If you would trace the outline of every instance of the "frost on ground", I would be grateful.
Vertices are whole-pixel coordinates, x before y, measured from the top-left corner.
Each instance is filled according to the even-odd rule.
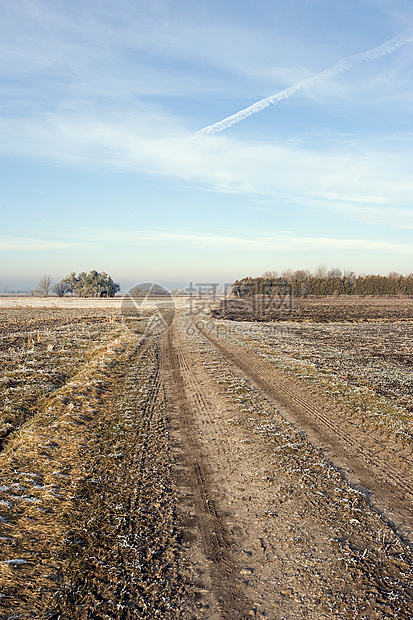
[[[392,515],[375,508],[367,489],[359,489],[282,413],[289,408],[288,393],[282,408],[263,387],[283,376],[301,394],[308,393],[314,401],[331,403],[329,412],[337,424],[356,419],[360,432],[396,447],[406,460],[412,457],[411,434],[412,394],[411,381],[412,323],[284,323],[271,332],[271,325],[218,320],[199,332],[181,311],[167,333],[131,333],[112,309],[14,308],[2,311],[0,397],[3,427],[0,457],[0,613],[3,618],[180,618],[184,619],[271,618],[410,620],[413,616],[413,552],[392,520]],[[263,380],[261,386],[247,373],[250,367]],[[374,455],[379,466],[387,456]]]
[[[249,347],[277,368],[307,385],[314,394],[326,396],[348,415],[359,416],[365,424],[369,423],[387,433],[392,438],[411,445],[413,441],[413,323],[380,322],[356,324],[352,323],[308,324],[285,323],[273,326],[256,323],[236,323],[227,321],[221,324],[223,331],[232,340]]]
[[[2,561],[0,565],[0,610],[18,618],[175,617],[183,605],[182,601],[186,586],[179,575],[178,566],[184,567],[184,560],[179,558],[179,534],[174,516],[174,501],[170,459],[167,448],[168,432],[165,406],[160,381],[157,345],[114,324],[109,327],[100,320],[100,330],[91,329],[87,358],[72,356],[71,361],[78,364],[72,377],[44,401],[40,400],[30,418],[8,437],[0,457],[2,484],[0,488],[0,518]],[[67,347],[69,336],[66,326],[63,331]],[[71,345],[79,341],[76,329]],[[62,330],[55,326],[57,341]]]

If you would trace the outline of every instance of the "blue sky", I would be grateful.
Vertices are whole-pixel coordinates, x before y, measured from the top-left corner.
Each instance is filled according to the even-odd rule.
[[[413,4],[406,0],[291,0],[282,3],[269,0],[115,0],[1,0],[1,92],[2,96],[0,155],[0,288],[31,288],[45,272],[57,280],[73,271],[106,270],[125,289],[141,281],[155,281],[171,286],[194,282],[228,282],[246,275],[258,275],[268,270],[314,269],[321,263],[363,273],[413,272],[413,43],[408,41],[385,55],[352,65],[219,132],[208,135],[197,133],[258,101],[307,80],[347,58],[371,50],[413,28]]]

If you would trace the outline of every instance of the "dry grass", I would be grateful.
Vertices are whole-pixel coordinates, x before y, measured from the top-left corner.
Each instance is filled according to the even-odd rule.
[[[31,357],[37,364],[28,393],[31,399],[30,416],[23,417],[6,439],[0,457],[0,537],[3,549],[0,565],[0,613],[17,618],[129,618],[176,617],[186,587],[180,580],[179,540],[174,517],[174,500],[168,452],[165,448],[168,438],[166,412],[159,380],[159,364],[156,338],[146,339],[123,328],[109,316],[105,322],[102,316],[90,315],[86,325],[66,315],[65,320],[50,328],[50,334],[40,332],[39,342],[30,345]],[[44,390],[43,373],[53,368],[66,371],[64,384],[49,391]],[[18,411],[24,397],[17,387],[14,400],[9,385],[4,391]],[[27,351],[16,343],[12,353],[21,362],[13,377],[15,381]],[[52,341],[56,346],[46,355]],[[28,336],[23,333],[17,336],[25,340]],[[6,372],[13,373],[11,365]]]
[[[142,339],[143,324],[136,335],[122,327],[119,317],[105,311],[16,309],[8,313],[0,349],[5,371],[1,377],[0,397],[7,425],[0,460],[0,536],[3,550],[0,565],[0,612],[4,618],[40,618],[192,618],[188,585],[183,579],[183,561],[175,511],[176,493],[173,482],[167,409],[159,376],[160,350],[156,336]],[[368,506],[364,498],[346,486],[337,472],[289,425],[282,421],[248,381],[241,381],[234,369],[205,343],[192,336],[190,347],[201,347],[205,371],[217,380],[217,389],[237,413],[228,423],[243,426],[246,440],[252,435],[262,438],[273,464],[267,474],[273,497],[266,518],[282,518],[298,510],[298,524],[316,505],[329,533],[328,545],[339,558],[338,572],[360,585],[360,597],[353,600],[344,588],[339,601],[333,592],[323,593],[323,600],[333,612],[351,618],[367,591],[380,609],[392,608],[386,617],[408,618],[412,578],[411,559],[400,540]],[[375,424],[387,426],[399,439],[410,429],[410,414],[398,399],[410,395],[403,386],[409,375],[410,326],[324,326],[291,326],[271,339],[255,324],[232,324],[230,338],[248,345],[318,393],[326,393],[355,414],[361,413]],[[288,544],[299,546],[303,557],[310,557],[311,537],[299,527],[286,533]],[[403,344],[406,357],[395,357]],[[358,384],[364,377],[370,385]],[[359,346],[351,346],[350,335]],[[377,423],[377,412],[385,413]]]
[[[47,398],[71,379],[88,359],[95,354],[96,347],[103,346],[118,334],[121,327],[120,317],[111,313],[105,312],[70,310],[14,309],[0,312],[0,363],[2,370],[0,378],[0,446],[7,436],[19,428],[42,407]]]
[[[101,404],[102,395],[109,385],[110,370],[120,353],[97,352],[73,380],[62,388],[20,429],[11,435],[0,457],[2,484],[0,488],[0,507],[3,548],[0,579],[2,596],[0,604],[22,617],[47,617],[51,603],[45,603],[61,585],[66,556],[64,539],[67,534],[67,518],[73,511],[76,501],[76,489],[82,477],[82,463],[87,454],[87,447],[90,440],[88,429]],[[113,344],[120,344],[117,339]]]

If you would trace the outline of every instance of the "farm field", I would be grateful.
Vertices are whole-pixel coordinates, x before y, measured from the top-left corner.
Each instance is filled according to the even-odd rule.
[[[387,300],[372,304],[370,316],[366,301],[328,300],[328,310],[318,302],[306,307],[305,319],[268,323],[211,318],[207,308],[191,315],[183,302],[175,311],[145,308],[132,332],[117,306],[0,307],[0,440],[0,542],[0,618],[206,618],[411,619],[413,615],[413,321],[411,300]],[[154,313],[162,314],[162,321],[153,322]]]
[[[120,312],[126,296],[124,295],[118,295],[112,298],[86,298],[65,296],[61,298],[53,296],[43,297],[39,297],[27,295],[0,295],[0,309],[12,308],[15,309],[21,308],[28,309],[82,309],[89,310],[91,309],[116,310]],[[157,306],[166,305],[170,305],[172,299],[175,307],[180,308],[187,307],[190,299],[188,296],[182,296],[174,297],[167,295],[146,299],[141,301],[142,305],[148,308],[153,307],[154,300]]]
[[[350,296],[346,297],[292,298],[275,296],[269,300],[258,297],[235,299],[222,300],[215,312],[215,316],[219,318],[242,321],[268,321],[283,322],[287,320],[291,322],[314,322],[318,323],[345,322],[361,323],[365,322],[384,321],[413,321],[413,298],[392,298],[354,297]]]

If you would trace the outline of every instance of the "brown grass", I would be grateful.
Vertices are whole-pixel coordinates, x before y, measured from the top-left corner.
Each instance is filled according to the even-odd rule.
[[[85,450],[90,440],[88,429],[101,404],[102,395],[109,385],[110,367],[118,361],[119,354],[101,353],[91,359],[75,378],[50,398],[31,420],[11,436],[0,457],[0,466],[2,473],[2,484],[0,494],[1,534],[4,545],[0,580],[2,595],[0,606],[5,605],[20,617],[44,617],[51,604],[46,602],[61,585],[66,558],[64,541],[67,534],[67,520],[75,505],[76,489],[83,475],[82,464],[85,457]]]
[[[179,579],[180,566],[178,533],[176,529],[169,457],[165,447],[168,440],[166,412],[159,380],[159,353],[154,339],[145,339],[113,323],[88,323],[86,330],[61,323],[51,327],[50,339],[57,344],[46,361],[47,341],[43,343],[41,331],[37,358],[39,375],[55,361],[58,368],[61,343],[71,361],[72,374],[65,383],[48,394],[32,389],[31,417],[21,420],[21,426],[9,433],[0,456],[0,537],[3,549],[0,567],[0,613],[21,618],[130,618],[175,617],[186,587]]]

